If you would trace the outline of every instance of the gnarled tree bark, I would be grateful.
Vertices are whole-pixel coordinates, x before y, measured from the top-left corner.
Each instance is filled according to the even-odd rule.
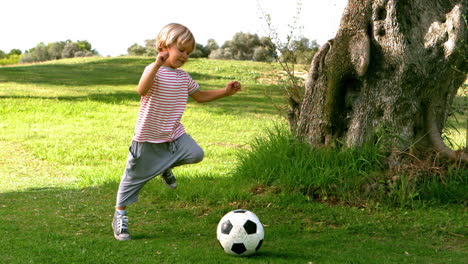
[[[306,90],[302,103],[292,104],[289,119],[292,130],[307,142],[315,146],[327,145],[335,139],[339,139],[348,146],[360,146],[372,140],[377,131],[386,130],[397,135],[394,146],[401,151],[414,150],[421,154],[429,150],[433,149],[450,158],[468,161],[468,155],[464,153],[456,153],[445,146],[440,136],[445,124],[452,102],[458,89],[466,79],[467,66],[465,52],[467,34],[465,17],[467,6],[466,0],[350,0],[344,12],[338,32],[335,37],[322,46],[313,59],[306,86]]]

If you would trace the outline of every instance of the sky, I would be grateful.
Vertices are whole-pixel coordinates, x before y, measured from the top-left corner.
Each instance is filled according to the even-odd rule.
[[[46,43],[68,40],[88,40],[101,56],[115,56],[127,54],[127,48],[136,43],[144,46],[144,40],[155,38],[160,29],[168,23],[180,23],[188,27],[194,35],[197,42],[205,46],[208,39],[212,38],[221,46],[226,40],[230,40],[238,32],[242,32],[267,36],[268,28],[260,10],[270,15],[272,24],[281,35],[281,41],[285,41],[285,36],[297,13],[297,1],[293,0],[121,0],[81,0],[77,1],[55,0],[1,0],[0,5],[0,50],[7,52],[15,48],[24,51],[34,47],[41,42]],[[295,33],[322,44],[335,36],[347,0],[302,0],[297,26],[302,27]]]

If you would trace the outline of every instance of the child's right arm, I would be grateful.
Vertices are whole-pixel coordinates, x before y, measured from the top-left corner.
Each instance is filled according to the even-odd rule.
[[[160,67],[162,66],[169,55],[169,53],[165,51],[161,51],[163,52],[159,52],[155,63],[150,65],[150,69],[145,72],[141,77],[138,85],[136,91],[142,96],[146,95],[150,89],[151,89],[154,78]]]

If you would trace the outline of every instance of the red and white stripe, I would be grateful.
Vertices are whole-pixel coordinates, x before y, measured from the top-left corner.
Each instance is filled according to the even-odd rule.
[[[188,96],[199,89],[199,85],[191,78],[189,74],[182,70],[169,68],[162,66],[154,78],[152,86],[147,94],[141,97],[140,108],[138,115],[133,141],[142,142],[160,143],[173,141],[184,134],[185,130],[180,121],[186,107]]]

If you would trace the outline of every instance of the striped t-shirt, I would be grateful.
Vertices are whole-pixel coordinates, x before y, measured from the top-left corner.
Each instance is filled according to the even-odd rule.
[[[146,95],[142,96],[133,140],[139,142],[161,143],[174,141],[186,132],[180,121],[186,107],[188,96],[199,90],[199,85],[192,79],[188,73],[180,69],[174,69],[163,66],[161,66],[154,78],[152,86]],[[149,66],[147,66],[145,72],[149,70]]]

